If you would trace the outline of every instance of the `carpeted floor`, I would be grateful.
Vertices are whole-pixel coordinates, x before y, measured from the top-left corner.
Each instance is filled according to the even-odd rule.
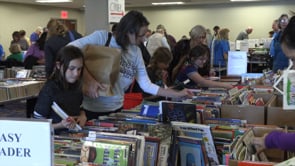
[[[22,100],[20,101],[16,101],[5,103],[0,106],[0,115],[1,119],[3,117],[13,117],[22,118],[26,118],[26,100]]]

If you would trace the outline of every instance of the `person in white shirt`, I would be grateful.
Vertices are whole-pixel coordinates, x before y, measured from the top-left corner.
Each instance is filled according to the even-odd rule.
[[[157,48],[161,47],[165,47],[169,49],[171,52],[171,49],[169,45],[166,37],[165,36],[165,27],[161,24],[157,26],[156,31],[154,34],[149,37],[147,44],[147,47],[146,45],[148,52],[149,50],[150,55],[152,56]]]
[[[137,44],[143,42],[145,34],[148,29],[149,22],[141,12],[137,11],[130,11],[125,15],[123,16],[119,23],[115,34],[113,34],[110,40],[109,47],[120,49],[122,53],[120,61],[120,70],[119,77],[113,88],[114,96],[100,96],[98,90],[104,90],[107,88],[100,82],[96,81],[86,68],[83,72],[83,89],[84,97],[82,105],[88,119],[96,119],[100,116],[107,115],[111,113],[120,111],[122,109],[124,100],[124,93],[132,83],[135,78],[136,80],[144,92],[154,95],[177,98],[187,97],[191,97],[192,93],[186,89],[180,91],[176,91],[168,88],[162,88],[151,82],[147,74],[146,68],[143,60],[141,51]],[[93,32],[93,33],[69,43],[69,44],[83,49],[87,44],[100,45],[104,45],[108,38],[108,31],[101,30]]]

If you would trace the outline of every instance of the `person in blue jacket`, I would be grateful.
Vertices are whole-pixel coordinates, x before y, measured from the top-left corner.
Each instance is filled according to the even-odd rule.
[[[228,55],[228,51],[230,51],[229,36],[229,29],[225,28],[223,29],[221,29],[218,34],[217,39],[214,44],[214,49],[213,66],[216,67],[226,67],[227,63]]]
[[[284,31],[287,26],[289,21],[288,16],[287,14],[282,14],[279,19],[279,24],[280,30],[274,38],[273,41],[272,45],[270,49],[273,50],[273,64],[272,69],[275,74],[278,70],[283,70],[289,66],[289,60],[283,51],[281,47],[280,40],[281,37]]]

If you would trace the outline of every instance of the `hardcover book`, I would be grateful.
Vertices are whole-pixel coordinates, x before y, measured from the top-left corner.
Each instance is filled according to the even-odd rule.
[[[178,122],[172,121],[174,122],[171,122],[173,129],[173,130],[178,131],[178,135],[202,139],[204,142],[206,150],[206,154],[208,157],[209,164],[213,165],[217,165],[220,164],[217,154],[210,126],[199,124],[194,124],[182,122]]]
[[[173,121],[177,121],[193,123],[197,123],[197,119],[196,106],[195,104],[178,102],[166,101],[160,101],[159,106],[160,104],[160,112],[162,112],[162,121],[165,123]]]
[[[208,160],[206,151],[205,146],[202,140],[202,139],[190,137],[182,136],[178,136],[178,142],[180,151],[180,155],[181,165],[193,165],[204,166],[208,165]]]
[[[128,166],[128,159],[130,147],[129,145],[120,144],[116,144],[99,142],[85,141],[81,150],[81,161],[84,162],[92,162],[97,164],[110,165],[124,166]]]
[[[145,137],[145,142],[144,159],[144,166],[156,166],[158,161],[158,155],[160,140],[159,138],[149,137]]]

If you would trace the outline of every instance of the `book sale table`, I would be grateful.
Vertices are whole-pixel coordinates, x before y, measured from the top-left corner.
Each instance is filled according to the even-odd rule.
[[[143,101],[140,105],[130,109],[124,109],[120,112],[89,121],[81,130],[70,130],[60,135],[54,135],[49,121],[36,122],[32,119],[10,120],[0,118],[0,126],[1,130],[0,143],[3,149],[0,153],[0,163],[3,156],[7,162],[17,155],[24,155],[13,161],[29,166],[33,163],[41,163],[36,154],[41,154],[45,149],[51,158],[44,160],[43,166],[107,166],[111,165],[124,166],[157,166],[196,165],[200,166],[215,165],[227,165],[240,166],[250,164],[274,165],[292,157],[284,151],[276,150],[268,150],[258,156],[254,156],[251,140],[254,136],[261,136],[273,130],[284,131],[281,127],[285,122],[292,126],[291,121],[269,122],[270,118],[274,119],[275,115],[268,113],[268,108],[280,105],[277,101],[280,97],[274,97],[273,91],[262,91],[267,93],[260,94],[262,86],[259,90],[246,85],[240,85],[241,78],[223,77],[218,81],[229,82],[236,87],[228,91],[228,90],[218,88],[200,89],[195,89],[193,98],[180,101],[171,100],[156,102]],[[5,81],[0,86],[0,103],[8,102],[37,96],[44,83],[42,80],[13,80],[13,83]],[[33,136],[33,131],[44,136],[42,146],[36,142],[30,145],[29,135]],[[7,151],[9,147],[13,147],[9,138],[14,138],[15,148],[25,148],[25,153]],[[34,125],[44,126],[42,130]],[[32,126],[32,130],[28,130],[28,126]],[[1,129],[1,123],[6,125]],[[281,110],[277,109],[272,112]]]

